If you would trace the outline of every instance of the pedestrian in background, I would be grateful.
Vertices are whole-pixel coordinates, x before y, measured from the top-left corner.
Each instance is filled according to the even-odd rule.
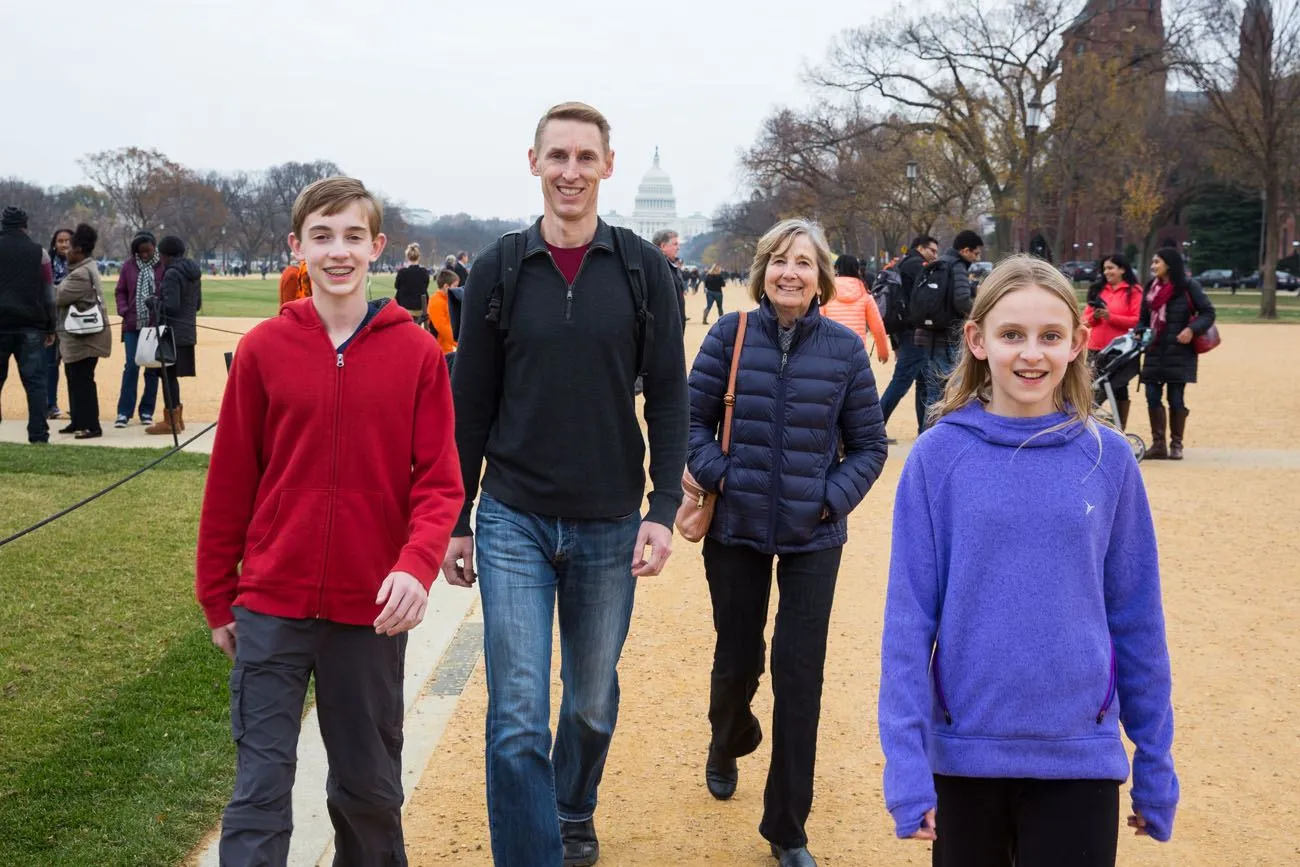
[[[57,396],[59,375],[60,350],[57,337],[55,343],[44,350],[46,364],[47,386],[47,418],[52,420],[62,418],[62,413],[58,406]],[[52,236],[48,252],[51,264],[53,281],[56,286],[67,276],[69,267],[67,258],[73,229],[57,229]]]
[[[114,428],[126,428],[136,410],[136,400],[140,377],[140,369],[135,360],[141,329],[148,326],[149,313],[146,304],[156,293],[163,274],[163,268],[156,247],[156,238],[151,232],[143,231],[135,235],[130,244],[131,257],[123,264],[116,287],[115,296],[117,313],[122,319],[122,339],[125,354],[119,399]],[[157,396],[158,378],[146,376],[138,408],[139,419],[142,424],[152,425]]]
[[[1156,252],[1151,263],[1152,278],[1146,289],[1138,325],[1153,329],[1153,337],[1145,352],[1140,379],[1145,388],[1153,443],[1144,456],[1148,459],[1182,460],[1187,419],[1190,414],[1185,401],[1186,384],[1197,382],[1198,355],[1192,343],[1216,322],[1216,310],[1198,282],[1187,276],[1182,256],[1175,248],[1162,248]],[[1167,392],[1168,412],[1162,402],[1162,392]],[[1166,448],[1166,423],[1170,440]]]
[[[47,443],[48,438],[45,348],[53,344],[55,337],[55,314],[51,264],[47,250],[28,236],[28,216],[21,208],[9,206],[0,215],[0,390],[7,378],[10,358],[15,358],[27,401],[28,414],[27,433],[29,443]]]
[[[92,254],[99,238],[96,230],[83,222],[71,234],[67,252],[65,278],[56,286],[57,320],[68,388],[70,422],[59,433],[74,435],[77,440],[102,437],[95,372],[99,359],[110,357],[113,340],[111,330],[107,324],[107,313],[101,278]],[[102,326],[94,333],[71,334],[67,329],[69,313],[73,310],[82,313],[98,310]]]

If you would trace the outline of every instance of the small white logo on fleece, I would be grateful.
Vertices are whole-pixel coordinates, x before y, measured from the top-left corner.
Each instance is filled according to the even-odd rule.
[[[1086,507],[1085,515],[1090,515],[1095,508],[1092,504],[1085,500],[1084,502]]]

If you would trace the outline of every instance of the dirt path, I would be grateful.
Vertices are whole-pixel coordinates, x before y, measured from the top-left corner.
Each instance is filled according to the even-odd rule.
[[[1300,361],[1300,334],[1288,327],[1232,326],[1224,329],[1225,345],[1205,361],[1203,382],[1190,392],[1189,448],[1184,464],[1148,463],[1144,470],[1161,539],[1178,724],[1175,754],[1184,790],[1174,841],[1168,846],[1121,836],[1120,864],[1132,865],[1290,864],[1300,860],[1295,830],[1300,798],[1291,782],[1300,771],[1300,737],[1293,722],[1300,709],[1300,548],[1295,529],[1300,510],[1300,466],[1293,451],[1239,454],[1238,449],[1278,449],[1292,444],[1281,433],[1300,420],[1300,393],[1290,380]],[[702,769],[708,738],[706,708],[713,631],[699,548],[680,541],[666,575],[642,583],[622,668],[623,703],[598,809],[603,865],[772,865],[758,831],[767,748],[742,761],[737,797],[726,803],[714,802],[703,786]],[[822,865],[928,865],[928,847],[894,840],[879,788],[882,763],[875,724],[881,622],[893,492],[903,459],[900,452],[892,454],[884,476],[852,519],[832,623],[821,728],[816,801],[809,825],[812,849]],[[410,804],[407,823],[411,864],[490,864],[483,784],[484,682],[480,665]],[[702,301],[691,298],[688,358],[705,332],[698,319]],[[767,678],[756,702],[760,718],[771,720]],[[902,414],[892,433],[908,439],[908,421]],[[1215,446],[1200,460],[1197,447]],[[558,704],[558,673],[552,699]]]

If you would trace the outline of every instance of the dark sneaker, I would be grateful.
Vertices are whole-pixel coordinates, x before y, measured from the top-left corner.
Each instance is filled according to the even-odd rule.
[[[563,867],[589,867],[596,864],[599,859],[599,846],[592,818],[584,821],[572,822],[561,820],[560,825],[563,848]]]
[[[117,429],[125,429],[128,425],[129,421],[129,417],[122,415],[118,415],[114,423],[114,427]]]
[[[147,426],[152,425],[153,421],[152,415],[141,413],[139,417],[141,424]]]
[[[72,424],[70,424],[56,431],[60,434],[74,434],[77,432],[77,428]]]
[[[63,417],[62,411],[56,406],[48,408],[46,419],[49,420],[57,420]]]

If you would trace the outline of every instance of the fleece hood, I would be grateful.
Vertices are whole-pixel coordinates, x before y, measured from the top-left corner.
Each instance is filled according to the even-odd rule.
[[[866,296],[867,290],[862,280],[856,277],[842,276],[835,276],[836,300],[846,303],[854,303]]]
[[[1066,412],[1054,412],[1048,415],[1029,418],[1008,417],[990,413],[981,401],[976,400],[962,408],[941,418],[938,423],[949,425],[968,430],[981,439],[988,443],[1019,448],[1039,448],[1062,446],[1074,440],[1085,431],[1085,427]]]
[[[399,305],[391,302],[391,297],[369,301],[370,311],[365,318],[369,321],[365,327],[374,330],[414,322],[409,313]],[[280,316],[285,317],[294,324],[304,328],[325,328],[312,299],[308,297],[285,304],[280,311]]]

